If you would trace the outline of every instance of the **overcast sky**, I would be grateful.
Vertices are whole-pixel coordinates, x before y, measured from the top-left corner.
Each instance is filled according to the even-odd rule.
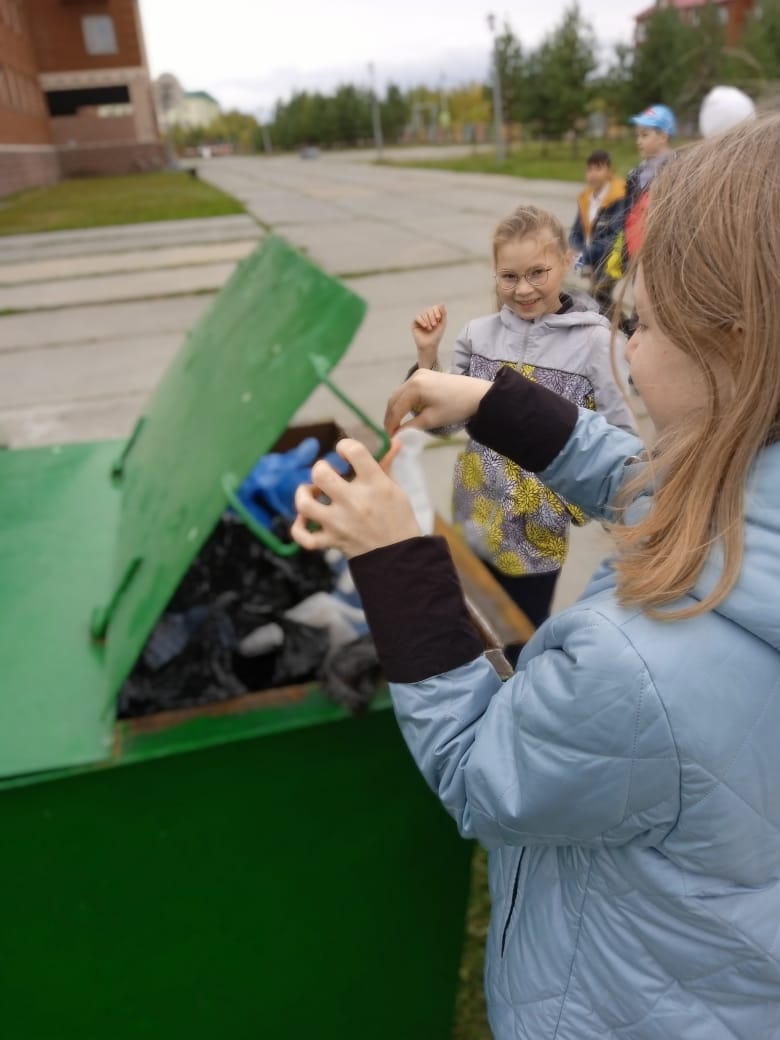
[[[525,47],[535,47],[560,21],[570,0],[542,0],[538,3],[491,7],[469,0],[319,0],[225,0],[201,5],[190,0],[140,0],[148,58],[152,77],[171,71],[187,90],[205,90],[215,96],[224,109],[234,107],[266,118],[277,99],[287,99],[293,90],[330,91],[344,82],[369,84],[368,63],[374,64],[377,85],[382,93],[389,80],[406,88],[421,83],[448,88],[487,76],[491,43],[486,14],[492,9],[500,26],[506,19]],[[581,0],[580,8],[607,51],[617,41],[631,42],[634,16],[651,4],[651,0]]]

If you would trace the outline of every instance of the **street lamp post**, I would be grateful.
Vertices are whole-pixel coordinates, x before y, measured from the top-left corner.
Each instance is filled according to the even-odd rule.
[[[373,133],[378,160],[382,158],[383,140],[380,110],[375,86],[374,65],[372,61],[368,66],[371,82],[372,115]]]
[[[496,152],[496,159],[498,163],[503,163],[505,156],[501,91],[498,46],[498,41],[495,30],[496,22],[495,17],[491,12],[487,17],[487,23],[493,39],[492,68],[492,81]]]
[[[261,132],[265,154],[271,154],[273,149],[270,133],[269,129],[265,121],[265,108],[258,108],[256,118],[258,124]]]

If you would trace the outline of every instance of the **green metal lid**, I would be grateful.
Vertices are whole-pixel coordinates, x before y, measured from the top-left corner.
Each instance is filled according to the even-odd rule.
[[[254,253],[242,262],[165,373],[114,471],[121,489],[121,512],[111,594],[93,617],[93,633],[106,639],[107,695],[114,699],[175,589],[226,507],[224,479],[230,473],[244,477],[259,457],[273,446],[295,413],[342,356],[365,315],[366,303],[278,238],[270,235]]]
[[[227,505],[225,474],[243,476],[283,433],[294,413],[341,358],[365,314],[364,302],[272,235],[236,271],[175,357],[129,440],[0,452],[0,661],[0,781],[7,783],[30,774],[99,762],[109,757],[114,743],[115,697],[175,589]]]
[[[0,779],[91,762],[107,757],[111,752],[113,711],[106,712],[104,649],[90,639],[88,626],[90,611],[109,586],[119,513],[120,497],[107,475],[122,442],[107,442],[0,452],[0,692]]]

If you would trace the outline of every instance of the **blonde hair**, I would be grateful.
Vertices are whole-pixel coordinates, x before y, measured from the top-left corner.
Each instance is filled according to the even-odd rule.
[[[545,230],[549,232],[554,244],[559,250],[562,257],[567,255],[569,248],[567,234],[561,221],[551,212],[532,205],[518,207],[498,224],[494,232],[492,247],[494,266],[497,261],[498,249],[508,242],[534,235]],[[501,299],[496,291],[496,301],[497,309],[501,309]]]
[[[668,339],[692,358],[701,371],[708,390],[706,405],[659,438],[652,455],[650,481],[655,489],[650,510],[634,524],[616,526],[618,592],[621,603],[643,607],[649,615],[669,620],[698,615],[717,606],[736,584],[743,558],[745,491],[749,471],[760,448],[780,438],[780,116],[774,115],[742,124],[720,137],[692,146],[660,171],[653,183],[643,241],[637,259],[656,322]],[[667,608],[691,591],[714,549],[720,565],[716,583],[701,601],[685,607]],[[625,490],[624,506],[648,485],[648,473]]]

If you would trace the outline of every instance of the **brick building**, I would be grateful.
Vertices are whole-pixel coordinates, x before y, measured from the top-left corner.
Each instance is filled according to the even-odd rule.
[[[60,175],[59,160],[51,139],[47,106],[38,81],[38,69],[25,13],[19,0],[0,0],[0,196],[36,184],[46,184],[57,180]]]
[[[165,155],[156,121],[137,0],[0,0],[0,195],[51,182],[68,175],[132,172],[163,167]]]
[[[727,46],[733,46],[738,43],[748,14],[755,5],[754,0],[713,0],[721,23],[724,26]],[[644,38],[646,22],[657,9],[665,7],[672,7],[677,9],[684,21],[693,26],[697,24],[700,10],[708,0],[656,0],[655,4],[636,16],[636,43],[641,44]]]

